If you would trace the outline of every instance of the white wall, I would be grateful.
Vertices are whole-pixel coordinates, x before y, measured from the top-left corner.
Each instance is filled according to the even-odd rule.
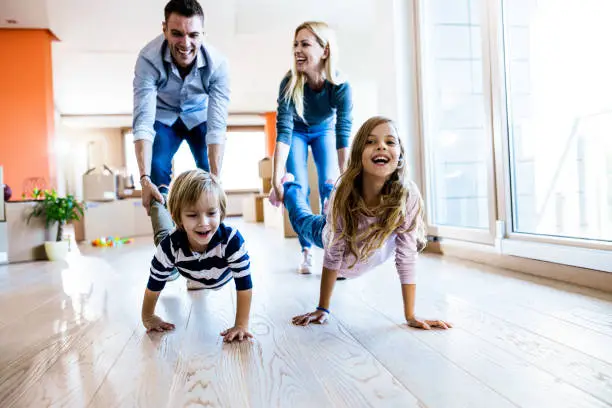
[[[83,196],[82,175],[90,168],[106,165],[113,169],[118,169],[124,166],[122,129],[118,128],[99,128],[71,127],[61,123],[59,127],[55,146],[58,166],[58,180],[57,185],[63,185],[66,193],[73,194],[80,200]]]
[[[258,112],[275,110],[279,83],[292,62],[291,50],[294,27],[306,20],[321,20],[329,22],[337,31],[340,53],[340,67],[346,74],[354,87],[355,115],[356,128],[370,115],[381,113],[396,117],[397,111],[394,26],[396,22],[394,0],[339,0],[331,2],[324,0],[312,0],[297,7],[291,2],[280,0],[225,0],[221,3],[202,0],[207,18],[205,26],[208,42],[222,51],[228,58],[230,65],[232,92],[230,112]],[[120,2],[113,0],[102,3],[96,0],[86,3],[66,0],[69,8],[56,7],[50,10],[50,22],[61,41],[53,44],[54,83],[57,106],[62,115],[89,115],[130,114],[132,110],[132,84],[134,63],[139,49],[161,31],[163,0],[148,1],[146,13],[134,5],[123,9],[121,19],[111,10],[120,6]],[[145,0],[133,0],[140,5]]]

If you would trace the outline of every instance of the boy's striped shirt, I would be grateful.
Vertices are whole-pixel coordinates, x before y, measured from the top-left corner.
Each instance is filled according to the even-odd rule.
[[[176,229],[163,239],[158,246],[150,267],[150,275],[147,288],[152,291],[161,291],[164,287],[166,282],[174,273],[175,268],[184,276],[203,284],[205,288],[212,289],[219,288],[234,278],[237,290],[247,290],[253,288],[250,273],[250,261],[244,240],[238,230],[222,223],[210,241],[204,253],[197,253],[190,250],[186,231]]]

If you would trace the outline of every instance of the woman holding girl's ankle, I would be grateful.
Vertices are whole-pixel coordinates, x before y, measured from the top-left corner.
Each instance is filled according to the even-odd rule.
[[[343,174],[332,197],[327,216],[313,215],[300,192],[300,186],[292,181],[291,173],[284,177],[284,200],[293,228],[304,237],[325,250],[319,302],[315,311],[294,317],[292,322],[297,325],[306,325],[310,323],[323,323],[329,315],[331,297],[337,276],[354,279],[386,261],[393,253],[402,288],[405,318],[410,326],[426,329],[433,327],[447,329],[452,325],[442,320],[428,320],[415,317],[415,265],[418,253],[425,245],[423,211],[423,203],[418,189],[415,184],[408,180],[403,145],[391,120],[383,117],[373,117],[366,121],[357,132],[352,146],[347,170]],[[331,190],[333,186],[329,185],[325,187]],[[271,195],[273,201],[277,196]]]
[[[285,172],[285,167],[302,187],[301,193],[307,203],[309,194],[308,169],[308,149],[310,145],[318,174],[321,209],[328,197],[323,193],[325,180],[335,180],[345,168],[352,122],[352,101],[350,84],[342,78],[335,65],[338,55],[333,31],[324,22],[305,22],[296,28],[293,40],[293,61],[292,68],[281,81],[278,99],[277,120],[277,141],[274,156],[273,187],[276,195],[282,199],[283,193],[281,178]],[[311,243],[299,236],[302,252],[302,258],[298,269],[299,273],[312,273]]]

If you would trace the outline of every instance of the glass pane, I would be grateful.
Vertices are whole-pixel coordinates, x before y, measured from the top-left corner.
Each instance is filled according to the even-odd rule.
[[[265,157],[265,134],[263,131],[245,132],[227,132],[227,136],[223,161],[221,178],[225,190],[239,190],[246,189],[255,190],[261,188],[261,181],[259,177],[258,162]],[[197,168],[188,145],[184,141],[181,145],[174,158],[174,174],[177,175],[187,170]]]
[[[609,51],[612,34],[612,2],[605,0],[508,0],[503,2],[507,77],[508,122],[510,138],[513,221],[515,231],[529,233],[602,240],[612,240],[612,59]]]
[[[420,3],[424,5],[422,47],[423,54],[423,92],[425,128],[425,137],[428,159],[427,177],[429,189],[428,198],[433,224],[488,229],[488,187],[487,160],[490,155],[485,102],[483,91],[482,37],[480,20],[481,2],[472,0],[427,0]]]

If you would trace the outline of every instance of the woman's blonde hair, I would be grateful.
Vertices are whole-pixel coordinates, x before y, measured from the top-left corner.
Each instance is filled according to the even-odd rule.
[[[326,80],[335,85],[341,84],[343,82],[339,77],[336,64],[338,56],[336,39],[334,31],[324,22],[312,21],[301,23],[294,32],[294,42],[300,30],[305,29],[309,30],[315,37],[318,43],[322,48],[327,49],[328,53],[325,63],[324,75]],[[283,94],[283,99],[288,103],[293,102],[294,107],[299,117],[304,121],[304,88],[306,81],[305,74],[297,72],[297,65],[294,57],[291,70],[288,74],[289,78]]]
[[[183,172],[174,180],[170,187],[168,202],[168,208],[172,218],[177,228],[182,229],[181,214],[186,207],[195,205],[204,193],[210,194],[218,200],[221,219],[223,221],[226,214],[226,204],[227,200],[226,195],[219,182],[216,176],[201,169],[196,169]]]
[[[360,127],[353,141],[347,169],[342,175],[337,186],[331,210],[332,231],[341,231],[333,236],[334,240],[344,240],[350,253],[354,255],[355,261],[350,267],[366,260],[371,256],[373,252],[380,248],[393,232],[404,232],[417,231],[417,249],[421,250],[425,245],[425,224],[423,211],[423,202],[419,191],[415,184],[409,180],[405,156],[404,144],[398,135],[400,150],[399,165],[386,182],[381,192],[378,205],[373,208],[367,208],[362,196],[363,169],[362,162],[362,156],[368,137],[377,126],[385,122],[397,130],[395,123],[391,119],[380,116],[376,116],[369,119]],[[416,214],[410,225],[406,225],[406,212],[407,202],[410,195],[417,195],[417,209]],[[363,216],[376,218],[377,222],[373,223],[366,231],[358,232],[359,221]]]

